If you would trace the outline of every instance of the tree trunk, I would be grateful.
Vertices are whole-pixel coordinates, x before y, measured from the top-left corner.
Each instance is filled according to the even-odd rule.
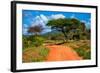
[[[68,40],[66,33],[64,30],[60,31],[64,34],[66,41]]]

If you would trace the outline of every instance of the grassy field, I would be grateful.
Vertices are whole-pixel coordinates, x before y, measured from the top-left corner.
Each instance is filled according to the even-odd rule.
[[[49,49],[48,49],[44,46],[40,46],[38,47],[33,47],[25,48],[23,51],[23,60],[22,58],[23,62],[27,63],[25,62],[40,62],[45,61],[45,59],[49,51]]]

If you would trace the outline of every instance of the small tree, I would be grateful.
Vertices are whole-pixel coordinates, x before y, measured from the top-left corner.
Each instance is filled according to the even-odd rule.
[[[39,24],[40,25],[36,25],[29,28],[28,32],[30,33],[34,33],[35,35],[39,35],[43,30],[43,26]]]
[[[33,46],[39,46],[43,44],[44,40],[44,38],[40,36],[40,34],[43,30],[43,26],[39,24],[40,25],[36,25],[29,28],[28,33],[33,33],[33,37],[31,34],[30,41],[31,41]]]

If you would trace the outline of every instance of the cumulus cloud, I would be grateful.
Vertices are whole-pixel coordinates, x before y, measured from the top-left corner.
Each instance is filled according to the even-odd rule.
[[[26,24],[24,24],[24,28],[28,28],[29,26]]]
[[[45,26],[45,25],[48,21],[48,20],[47,16],[46,16],[42,14],[41,14],[37,16],[33,19],[33,21],[32,26],[40,24],[44,26]]]
[[[76,18],[75,15],[76,14],[73,14],[69,17],[72,18]]]
[[[23,34],[26,35],[28,34],[28,31],[27,33],[29,25],[25,24],[23,24],[22,31]]]
[[[66,17],[62,14],[54,14],[56,15],[51,15],[51,19],[55,19],[64,18]]]
[[[22,30],[24,35],[27,35],[28,34],[27,30],[28,32],[28,28],[23,28],[23,30]]]
[[[48,21],[48,19],[45,15],[41,14],[40,16],[43,21],[46,22]]]
[[[81,22],[86,23],[88,23],[84,20],[81,20]]]

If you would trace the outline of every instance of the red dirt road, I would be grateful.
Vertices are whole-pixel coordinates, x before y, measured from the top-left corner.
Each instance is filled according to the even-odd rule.
[[[50,51],[46,59],[46,61],[59,61],[72,60],[79,60],[83,59],[79,56],[78,55],[72,48],[64,46],[58,45],[52,45],[48,46],[45,46],[50,49]]]

